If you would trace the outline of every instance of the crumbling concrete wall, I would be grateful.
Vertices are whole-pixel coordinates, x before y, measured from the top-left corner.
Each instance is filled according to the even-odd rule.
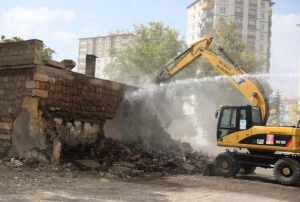
[[[53,61],[42,61],[42,41],[36,40],[29,41],[1,44],[0,45],[0,156],[12,156],[10,157],[22,156],[29,159],[36,159],[40,162],[51,162],[58,163],[62,150],[71,155],[74,150],[80,151],[76,155],[84,154],[86,152],[96,152],[103,147],[105,138],[103,127],[106,120],[113,118],[117,111],[117,107],[124,96],[124,91],[129,91],[136,90],[136,88],[105,80],[99,79],[70,71],[64,63]]]

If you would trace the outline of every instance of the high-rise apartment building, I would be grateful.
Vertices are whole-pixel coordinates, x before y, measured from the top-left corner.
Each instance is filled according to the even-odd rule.
[[[106,36],[101,36],[99,35],[95,37],[83,38],[79,38],[78,64],[78,73],[85,73],[86,59],[86,54],[94,55],[97,56],[96,62],[95,77],[102,78],[106,78],[103,74],[103,70],[107,64],[111,62],[114,58],[109,55],[109,49],[113,47],[120,53],[124,51],[128,47],[133,45],[133,40],[134,34],[128,31],[118,31],[115,33],[108,32]]]
[[[204,34],[208,34],[212,27],[219,23],[220,16],[221,17],[226,20],[227,18],[231,17],[237,25],[237,27],[234,33],[237,37],[246,37],[248,48],[254,52],[258,58],[263,58],[267,59],[263,72],[269,73],[270,63],[271,31],[272,21],[271,19],[272,15],[272,7],[275,3],[270,0],[196,0],[187,7],[188,11],[187,32],[186,41],[189,46],[201,38]]]

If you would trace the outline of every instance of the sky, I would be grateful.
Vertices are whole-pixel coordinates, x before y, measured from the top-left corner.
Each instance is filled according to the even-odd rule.
[[[43,41],[45,45],[53,49],[58,53],[54,55],[53,59],[59,61],[66,59],[71,59],[77,62],[79,38],[96,36],[97,34],[104,35],[108,32],[124,31],[126,30],[133,31],[133,24],[138,25],[142,24],[146,26],[149,21],[156,21],[163,22],[165,26],[173,27],[180,33],[180,37],[186,36],[187,16],[187,6],[194,2],[194,0],[111,0],[90,0],[86,2],[70,0],[57,1],[49,0],[25,0],[27,1],[14,0],[6,1],[0,0],[0,35],[4,35],[8,38],[18,36],[25,40],[30,39],[39,39]],[[291,98],[298,97],[299,74],[300,64],[300,27],[296,27],[300,22],[300,0],[272,0],[276,3],[273,7],[272,25],[270,81],[274,91],[279,91],[283,97]]]

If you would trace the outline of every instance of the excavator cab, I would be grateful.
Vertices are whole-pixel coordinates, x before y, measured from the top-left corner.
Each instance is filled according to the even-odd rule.
[[[217,115],[218,120],[217,131],[217,139],[221,141],[224,136],[231,134],[238,131],[247,130],[251,128],[252,126],[257,125],[263,125],[262,120],[262,118],[260,108],[248,105],[246,106],[222,106],[218,117]]]

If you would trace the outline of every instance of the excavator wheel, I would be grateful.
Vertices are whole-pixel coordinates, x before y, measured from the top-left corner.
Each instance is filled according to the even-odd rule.
[[[290,158],[284,158],[280,159],[274,164],[273,173],[275,177],[279,182],[280,183],[284,185],[293,185],[299,182],[300,176],[300,164],[297,160]]]
[[[255,171],[256,167],[257,166],[247,165],[241,165],[239,172],[240,174],[247,175],[251,174]]]
[[[218,174],[225,177],[235,176],[239,171],[240,169],[237,158],[231,153],[227,152],[225,152],[218,155],[215,160],[215,168]]]

